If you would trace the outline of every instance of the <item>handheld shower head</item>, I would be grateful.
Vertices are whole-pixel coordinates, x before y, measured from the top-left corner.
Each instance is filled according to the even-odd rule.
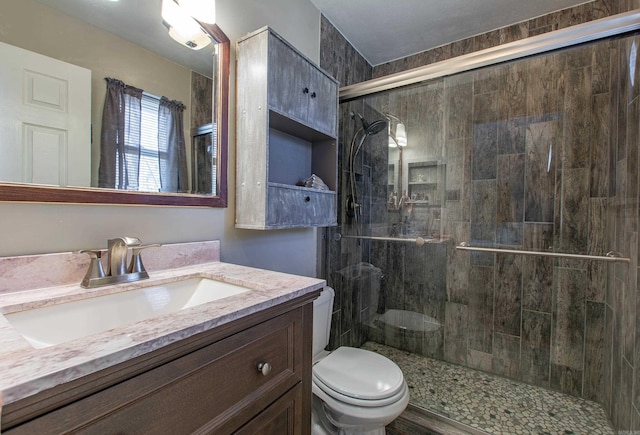
[[[351,118],[356,120],[356,116],[360,121],[362,127],[358,129],[353,136],[349,150],[349,158],[348,162],[349,172],[349,178],[348,187],[350,192],[346,199],[346,204],[347,214],[357,222],[359,212],[357,200],[357,192],[355,168],[355,160],[367,137],[375,135],[387,129],[388,123],[386,119],[375,120],[370,124],[365,120],[361,114],[357,113],[351,112]],[[364,131],[364,134],[359,134]]]
[[[374,121],[370,124],[365,120],[361,114],[357,113],[356,114],[352,114],[352,118],[358,117],[359,118],[366,136],[374,135],[380,132],[385,129],[386,129],[387,125],[387,121],[383,119],[378,120]]]
[[[379,133],[387,128],[387,121],[385,120],[377,120],[375,121],[374,121],[370,124],[368,126],[365,130],[366,134],[371,136]]]

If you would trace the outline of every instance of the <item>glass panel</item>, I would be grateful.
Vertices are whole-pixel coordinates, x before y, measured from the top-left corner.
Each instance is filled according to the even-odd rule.
[[[341,104],[341,153],[340,227],[329,229],[326,263],[328,283],[337,290],[331,346],[346,345],[367,347],[400,358],[427,357],[423,366],[406,368],[412,377],[449,363],[606,404],[611,399],[612,371],[621,361],[611,354],[611,342],[616,338],[612,324],[604,321],[635,308],[636,274],[628,278],[627,265],[593,261],[456,250],[461,241],[476,246],[595,255],[617,250],[625,257],[637,258],[638,143],[640,115],[636,68],[638,35],[593,43],[446,77]],[[412,392],[412,403],[469,424],[470,407],[434,400],[440,393],[435,386],[430,392]],[[496,414],[475,426],[486,430],[499,431],[501,421]],[[584,428],[571,428],[577,433],[607,421],[601,408],[597,406],[600,423],[585,417]],[[387,129],[369,135],[366,126],[377,120],[387,121]],[[555,428],[532,417],[537,432],[557,432]],[[406,133],[406,147],[397,146],[398,129],[400,122]],[[630,298],[613,289],[633,288]],[[414,378],[415,386],[432,382]],[[481,401],[474,397],[474,406],[481,410]]]

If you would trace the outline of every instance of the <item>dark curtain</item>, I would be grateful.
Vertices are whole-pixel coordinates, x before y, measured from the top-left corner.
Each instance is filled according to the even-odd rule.
[[[106,77],[107,89],[103,113],[101,137],[101,150],[98,186],[126,190],[138,190],[138,180],[140,155],[141,108],[142,90],[125,84],[119,80]]]
[[[184,135],[184,128],[183,115],[185,107],[181,102],[161,97],[158,112],[158,137],[159,169],[161,188],[161,192],[189,192],[187,169],[186,150]]]

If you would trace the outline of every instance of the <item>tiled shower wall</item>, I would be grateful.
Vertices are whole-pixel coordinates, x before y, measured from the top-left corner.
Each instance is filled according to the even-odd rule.
[[[341,227],[328,231],[327,279],[337,289],[332,344],[358,345],[368,337],[360,322],[372,312],[361,291],[378,283],[382,288],[382,306],[423,312],[444,324],[443,335],[416,336],[388,333],[382,338],[396,346],[603,402],[617,430],[640,430],[640,333],[636,319],[640,300],[637,296],[638,206],[638,125],[640,117],[637,79],[631,80],[626,71],[634,41],[583,48],[562,62],[555,55],[521,70],[513,67],[499,68],[458,83],[455,78],[434,85],[434,92],[445,100],[442,118],[447,120],[443,135],[449,193],[445,221],[455,243],[466,241],[542,249],[552,246],[561,251],[601,254],[606,250],[615,250],[633,259],[631,265],[606,266],[602,263],[535,259],[513,256],[461,255],[450,245],[429,245],[426,249],[390,242],[333,241],[334,231],[350,232],[349,221],[342,210]],[[520,38],[632,9],[633,3],[596,1],[374,68],[371,76],[377,77]],[[362,193],[371,209],[363,211],[362,223],[379,223],[378,207],[386,198],[386,148],[374,140],[358,164]],[[354,52],[329,23],[323,20],[321,66],[329,71],[348,84],[369,78],[366,66],[352,69]],[[348,115],[352,110],[372,119],[378,114],[360,101],[341,105],[341,162],[356,127]],[[346,266],[365,261],[382,268],[382,278],[361,278],[355,286],[344,280]],[[562,153],[555,149],[555,173],[546,173],[547,142],[563,143]],[[495,99],[501,81],[525,91],[527,98],[511,100],[512,89]],[[398,102],[373,103],[379,112]],[[421,121],[413,120],[406,127],[415,129]],[[548,85],[558,87],[540,98]],[[447,267],[437,265],[446,257]]]

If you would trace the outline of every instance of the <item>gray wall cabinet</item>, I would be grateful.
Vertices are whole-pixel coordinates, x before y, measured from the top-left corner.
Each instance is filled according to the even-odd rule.
[[[237,104],[236,227],[251,229],[275,229],[337,225],[337,129],[338,83],[271,29],[266,27],[241,38],[237,44]],[[330,190],[299,185],[313,174],[318,175]]]

